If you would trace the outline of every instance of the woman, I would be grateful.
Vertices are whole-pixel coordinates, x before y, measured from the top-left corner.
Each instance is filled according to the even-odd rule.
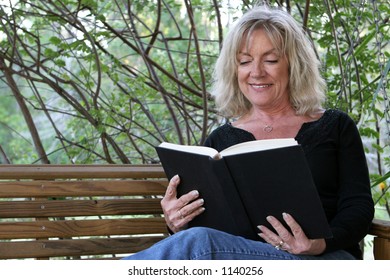
[[[290,15],[281,10],[264,7],[256,7],[245,14],[232,28],[225,39],[214,73],[215,81],[213,91],[219,111],[226,117],[236,120],[223,125],[212,132],[204,144],[221,150],[238,143],[260,139],[285,138],[294,137],[303,148],[315,182],[333,234],[333,239],[308,239],[299,225],[290,214],[284,214],[283,218],[291,231],[286,228],[275,217],[267,217],[275,231],[259,224],[259,234],[265,242],[253,241],[208,228],[194,228],[186,229],[188,222],[205,211],[202,199],[196,190],[178,198],[176,196],[176,188],[180,181],[179,176],[172,178],[161,203],[167,224],[173,235],[148,249],[132,256],[127,259],[361,259],[359,241],[366,235],[374,213],[374,207],[370,192],[368,171],[361,140],[355,124],[346,114],[336,110],[324,110],[321,105],[324,100],[325,84],[319,73],[319,64],[310,42],[306,37],[301,28]]]

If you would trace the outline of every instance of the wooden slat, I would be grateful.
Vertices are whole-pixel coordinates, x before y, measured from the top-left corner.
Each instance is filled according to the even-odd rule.
[[[141,195],[145,196],[150,195],[163,195],[165,192],[167,184],[167,180],[110,180],[90,181],[86,180],[78,181],[40,181],[22,181],[0,182],[0,198],[7,198],[32,197],[67,197],[90,196],[134,196]]]
[[[390,241],[390,221],[374,219],[371,225],[371,227],[369,233],[371,235],[377,236],[382,238],[389,239]]]
[[[374,258],[377,260],[389,260],[390,258],[390,221],[389,221],[374,219],[371,225],[370,229],[369,234],[375,236],[374,239],[374,249],[373,247]]]
[[[375,237],[374,240],[374,249],[373,247],[374,258],[377,260],[390,260],[390,239]]]
[[[0,239],[14,239],[37,238],[50,238],[54,237],[63,238],[67,238],[85,236],[125,235],[140,234],[145,234],[166,233],[166,226],[163,218],[135,218],[133,219],[117,219],[113,220],[109,219],[93,220],[73,220],[22,222],[8,222],[0,223]]]
[[[8,201],[6,202],[0,201],[0,218],[18,218],[41,217],[65,217],[88,216],[126,215],[162,214],[162,211],[160,203],[160,199],[108,199],[104,200],[61,200],[17,201]]]
[[[167,231],[160,204],[160,199],[164,194],[168,183],[161,165],[40,165],[0,165],[0,218],[12,219],[16,217],[15,221],[0,221],[0,258],[4,259],[13,258],[46,258],[62,256],[74,256],[109,255],[121,253],[126,254],[144,249],[165,237]],[[150,218],[141,218],[144,214],[149,214]],[[136,217],[126,218],[132,214]],[[79,217],[73,220],[68,217]],[[53,237],[57,240],[46,240]]]
[[[165,174],[161,166],[157,164],[153,165],[149,165],[145,164],[141,165],[134,165],[118,164],[108,165],[106,164],[100,165],[44,165],[44,164],[28,165],[23,164],[19,165],[8,165],[4,164],[0,166],[0,179],[49,179],[72,178],[166,178]]]
[[[119,238],[101,238],[62,240],[34,241],[4,242],[0,242],[0,259],[33,258],[38,258],[56,257],[96,255],[115,254],[124,254],[133,253],[147,248],[164,238],[164,236],[139,236],[141,237]]]

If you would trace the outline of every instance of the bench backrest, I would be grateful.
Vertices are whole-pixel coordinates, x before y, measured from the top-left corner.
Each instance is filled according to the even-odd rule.
[[[160,204],[168,182],[160,165],[0,165],[0,259],[29,258],[116,258],[122,254],[126,255],[146,248],[165,237],[167,232]]]
[[[43,259],[56,258],[78,259],[83,258],[104,258],[113,259],[145,249],[168,235],[162,213],[160,201],[168,184],[161,165],[0,165],[0,259],[33,258]],[[374,220],[369,234],[374,235],[374,259],[390,259],[390,221]]]

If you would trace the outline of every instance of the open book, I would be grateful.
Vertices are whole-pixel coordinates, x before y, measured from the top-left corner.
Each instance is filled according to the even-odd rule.
[[[199,146],[183,145],[166,142],[162,142],[159,146],[161,148],[165,148],[180,151],[198,154],[202,155],[206,155],[214,159],[219,159],[225,156],[252,152],[284,147],[296,145],[298,144],[294,138],[281,138],[279,139],[271,139],[251,141],[246,142],[237,144],[229,147],[220,152],[211,147]]]
[[[301,226],[309,238],[331,238],[331,232],[302,148],[294,139],[272,139],[245,142],[230,147],[220,152],[208,147],[179,145],[165,142],[160,144],[156,149],[165,172],[169,179],[178,174],[181,179],[178,189],[178,197],[192,190],[198,190],[205,203],[206,211],[189,223],[189,227],[198,226],[210,227],[254,240],[259,240],[257,225],[264,225],[272,228],[265,218],[270,215],[274,216],[284,223],[282,217],[283,212],[291,214]]]

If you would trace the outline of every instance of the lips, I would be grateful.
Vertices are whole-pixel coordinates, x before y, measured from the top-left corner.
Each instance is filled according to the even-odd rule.
[[[256,89],[258,89],[267,88],[271,86],[273,84],[251,84],[249,85]]]

